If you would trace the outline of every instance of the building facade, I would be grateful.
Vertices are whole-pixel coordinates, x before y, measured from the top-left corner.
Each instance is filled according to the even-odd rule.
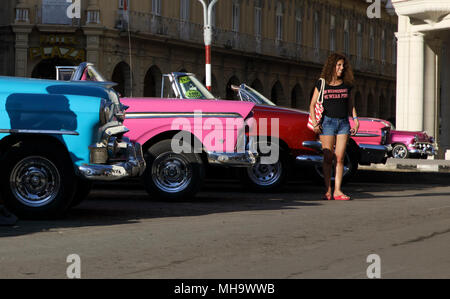
[[[396,114],[396,43],[397,17],[388,15],[382,6],[380,18],[368,18],[367,9],[370,4],[360,0],[219,0],[213,10],[212,79],[212,92],[221,98],[232,98],[231,84],[248,83],[280,105],[308,109],[311,94],[327,56],[334,51],[342,52],[350,58],[356,77],[356,83],[352,95],[356,99],[359,115],[393,119]],[[1,35],[6,40],[2,64],[1,74],[30,77],[47,78],[54,76],[54,66],[59,65],[75,65],[82,61],[93,62],[108,79],[118,83],[117,89],[125,96],[157,96],[160,92],[162,74],[174,71],[188,71],[196,74],[202,80],[205,76],[205,55],[203,35],[203,8],[198,0],[81,0],[80,18],[68,18],[67,11],[69,5],[66,0],[7,0],[8,10],[3,12],[4,30],[9,32]]]
[[[450,148],[450,61],[449,57],[450,43],[450,2],[446,0],[393,0],[392,2],[399,19],[397,36],[398,40],[397,99],[397,126],[402,129],[411,130],[425,130],[436,137],[439,147],[439,154],[441,159]]]

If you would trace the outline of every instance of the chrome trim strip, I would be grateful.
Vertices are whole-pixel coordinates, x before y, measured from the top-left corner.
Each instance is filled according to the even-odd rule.
[[[299,163],[309,163],[318,164],[323,163],[323,156],[321,155],[301,155],[296,157],[296,162]]]
[[[17,129],[0,129],[0,133],[20,134],[41,134],[60,135],[71,135],[78,136],[79,134],[78,132],[74,131],[68,131],[48,130],[37,130]]]
[[[387,151],[387,147],[383,145],[364,144],[359,144],[359,147],[362,149],[372,150],[383,151]]]
[[[380,135],[379,134],[363,133],[358,133],[354,136],[359,137],[380,137]]]
[[[320,141],[304,141],[302,144],[303,147],[310,148],[318,151],[322,151],[322,145]]]
[[[244,118],[240,114],[236,113],[202,113],[182,112],[134,112],[130,113],[126,113],[126,119],[138,119],[159,118],[163,118],[184,117],[188,118],[195,117],[215,117],[219,118],[223,117],[234,118]]]

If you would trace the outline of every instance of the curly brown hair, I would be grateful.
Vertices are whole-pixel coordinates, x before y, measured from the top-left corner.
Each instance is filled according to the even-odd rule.
[[[354,82],[354,76],[353,71],[349,62],[345,55],[338,53],[332,53],[328,58],[322,70],[321,77],[325,79],[327,83],[330,83],[332,79],[335,72],[336,66],[338,61],[340,60],[344,60],[344,68],[342,78],[345,84],[352,86],[353,86]]]

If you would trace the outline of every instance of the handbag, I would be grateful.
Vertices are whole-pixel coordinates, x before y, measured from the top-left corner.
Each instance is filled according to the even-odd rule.
[[[320,78],[321,83],[321,87],[318,99],[315,105],[315,115],[316,123],[320,123],[324,109],[323,106],[323,99],[325,84],[325,80],[322,78]],[[314,127],[311,115],[309,115],[307,126],[310,130],[314,131]]]

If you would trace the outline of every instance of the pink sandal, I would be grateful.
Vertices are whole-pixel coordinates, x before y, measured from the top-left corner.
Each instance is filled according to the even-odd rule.
[[[351,197],[350,197],[346,195],[341,195],[339,196],[334,196],[334,200],[343,201],[347,201],[351,200]]]
[[[326,194],[323,196],[323,200],[333,200],[331,194]]]

